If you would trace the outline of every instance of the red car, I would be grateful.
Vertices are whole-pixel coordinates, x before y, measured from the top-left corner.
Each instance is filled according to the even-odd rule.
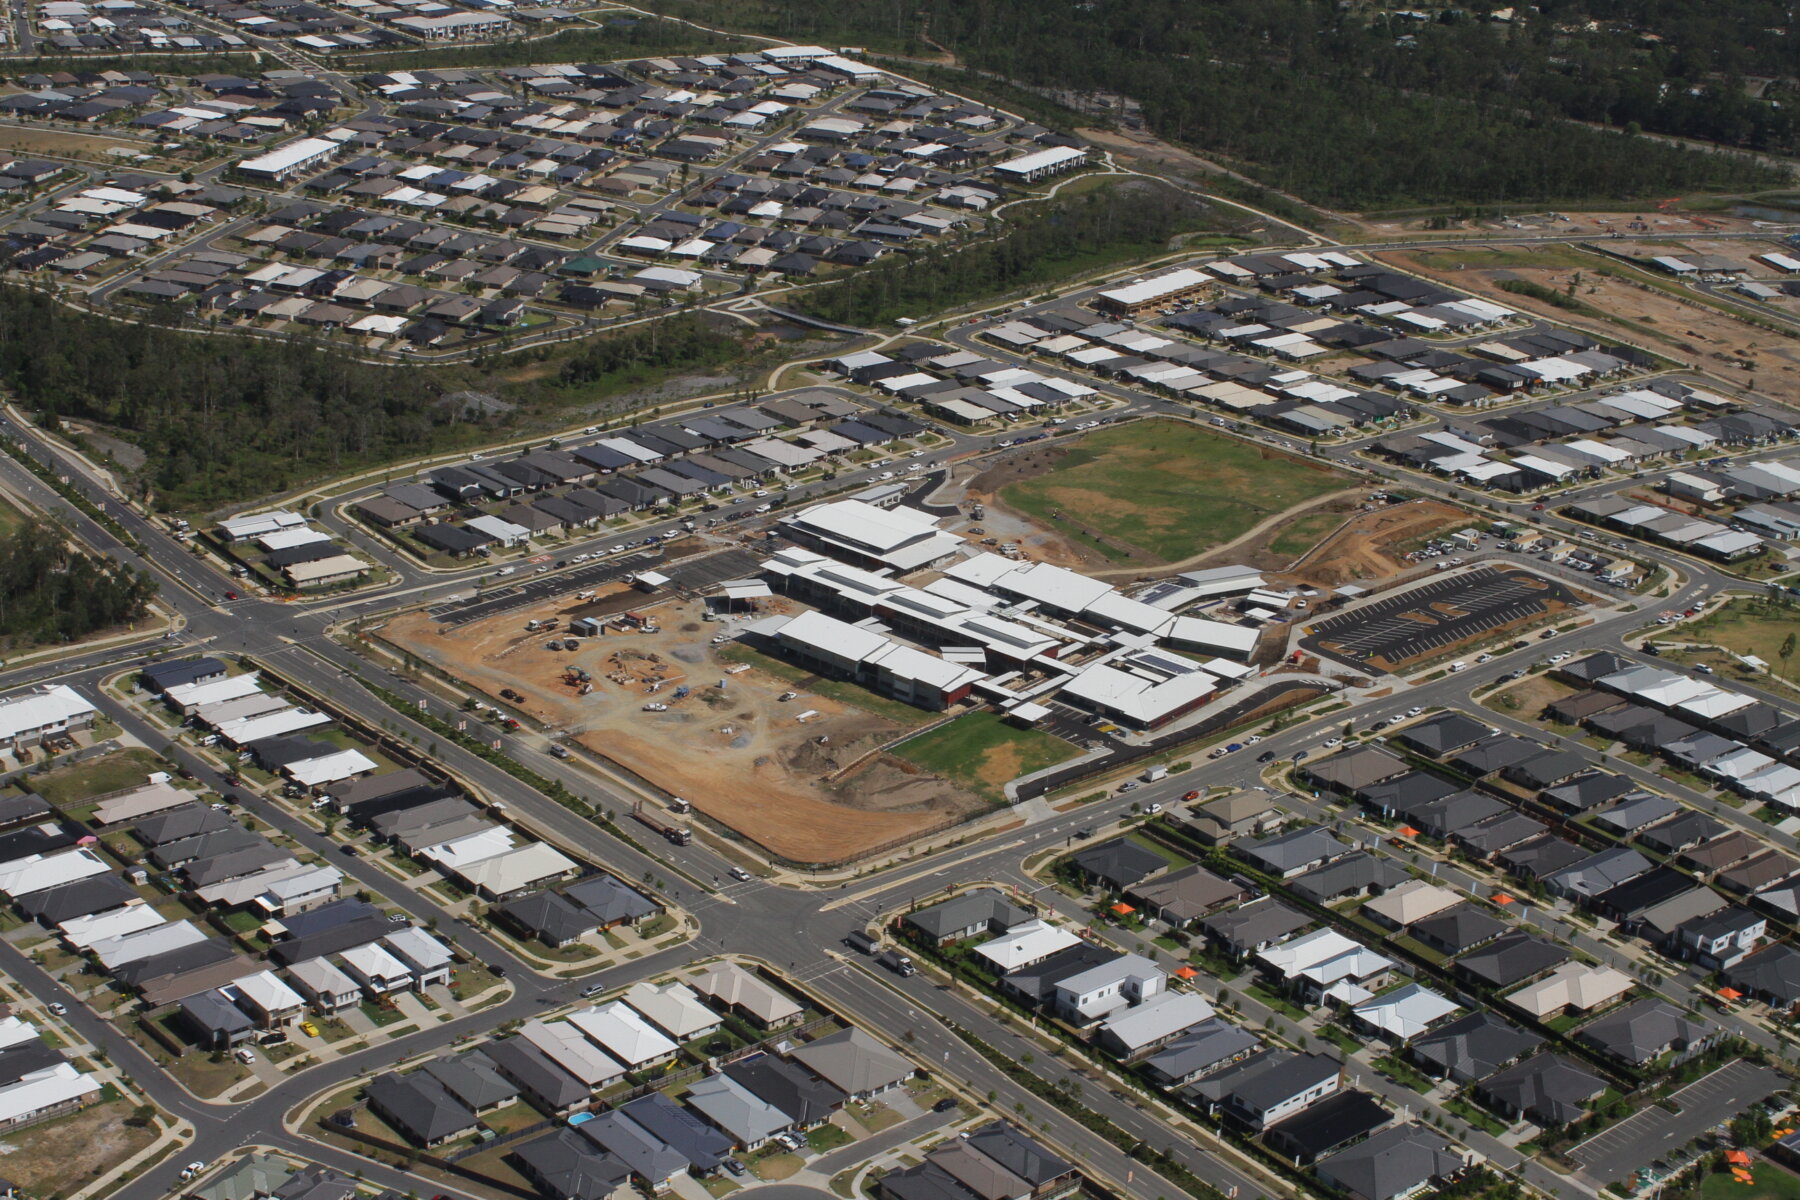
[[[235,601],[240,598],[238,593],[234,591],[227,591],[224,595],[225,600],[230,601]]]
[[[1186,793],[1182,798],[1184,802],[1190,802],[1200,799],[1200,793],[1197,789]]]

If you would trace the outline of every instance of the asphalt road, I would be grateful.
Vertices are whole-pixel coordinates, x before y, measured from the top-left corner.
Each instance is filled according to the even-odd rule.
[[[402,1039],[399,1054],[428,1053],[456,1039],[570,1000],[588,982],[621,983],[719,951],[757,955],[801,978],[830,1003],[890,1037],[905,1040],[936,1068],[982,1096],[991,1090],[1002,1112],[1018,1105],[1058,1143],[1134,1197],[1172,1196],[1180,1188],[1122,1154],[1009,1080],[944,1027],[946,1017],[1053,1081],[1078,1070],[1085,1102],[1132,1135],[1166,1147],[1203,1179],[1250,1197],[1271,1189],[1229,1151],[1174,1133],[1154,1104],[1107,1086],[1088,1064],[1062,1064],[981,1003],[918,978],[895,981],[843,950],[841,939],[852,927],[954,883],[991,878],[1033,887],[1020,872],[1020,861],[1037,851],[1069,843],[1079,827],[1107,828],[1135,802],[1173,804],[1190,788],[1214,784],[1254,786],[1261,769],[1243,752],[1106,801],[829,892],[725,879],[728,863],[702,843],[682,848],[653,843],[648,855],[524,787],[492,764],[451,747],[439,750],[443,763],[542,831],[633,879],[667,879],[667,897],[693,912],[701,929],[697,942],[572,984],[545,980],[466,927],[452,931],[468,950],[506,966],[517,993],[503,1005]],[[98,549],[162,577],[165,597],[185,621],[182,644],[254,655],[347,712],[431,740],[431,733],[381,704],[348,676],[380,674],[323,634],[335,614],[398,600],[441,604],[471,589],[472,573],[430,574],[388,554],[402,581],[374,598],[310,607],[248,599],[222,604],[223,578],[25,428],[0,416],[0,432],[68,476],[145,547],[142,556],[69,506],[10,458],[0,458],[0,479],[56,514]],[[248,1102],[226,1108],[195,1100],[80,1004],[70,1004],[70,1018],[82,1035],[103,1043],[155,1102],[196,1125],[197,1137],[181,1158],[215,1158],[251,1136],[409,1191],[405,1178],[286,1131],[282,1119],[299,1100],[392,1065],[397,1049],[383,1046],[313,1069]],[[1529,657],[1507,653],[1455,676],[1405,689],[1333,717],[1331,725],[1392,717],[1412,705],[1467,705],[1469,693]],[[549,757],[541,737],[523,735],[506,740],[507,753],[617,812],[632,799],[577,766]],[[87,687],[165,645],[149,642],[77,657],[57,668],[58,676]],[[1620,637],[1646,620],[1643,614],[1610,614],[1594,627],[1534,645],[1530,655],[1588,647],[1621,647]],[[1470,1143],[1539,1186],[1569,1188],[1573,1184],[1478,1133]],[[1731,581],[1703,565],[1676,559],[1689,581],[1664,604],[1677,609]],[[333,855],[358,881],[423,917],[418,901],[357,860]],[[1629,966],[1618,952],[1547,912],[1533,918],[1603,960]],[[1301,725],[1266,739],[1259,748],[1283,756],[1314,747],[1324,732]],[[0,961],[44,996],[59,995],[56,984],[2,945]],[[319,849],[325,844],[278,807],[253,800],[253,811]],[[173,1167],[137,1180],[118,1193],[126,1200],[145,1200],[166,1190]],[[1417,1111],[1420,1099],[1353,1065],[1363,1085]],[[401,677],[383,676],[381,684],[442,714],[444,703]],[[1519,503],[1511,511],[1545,528],[1587,534],[1564,520]],[[0,673],[0,688],[43,678],[51,669],[31,666]],[[522,585],[561,592],[579,585],[572,571]],[[1336,822],[1339,816],[1301,796],[1285,801],[1307,816]],[[994,439],[959,437],[945,458],[982,452]],[[1767,1045],[1773,1042],[1761,1028],[1729,1017],[1725,1024]],[[110,700],[107,709],[131,731],[155,735]],[[1184,411],[1131,393],[1135,412]],[[1473,890],[1480,881],[1447,871],[1439,878]],[[1416,487],[1461,498],[1459,489],[1422,480]],[[617,560],[575,570],[600,574],[621,568]],[[872,469],[836,482],[837,487],[866,483]],[[222,782],[195,759],[195,772],[217,787]],[[1690,989],[1696,981],[1679,975],[1670,986]],[[483,596],[482,605],[510,602],[506,596]]]

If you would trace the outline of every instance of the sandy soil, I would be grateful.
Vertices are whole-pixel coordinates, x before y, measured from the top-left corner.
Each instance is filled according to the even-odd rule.
[[[453,629],[415,613],[388,624],[383,636],[493,696],[508,687],[526,697],[517,708],[674,795],[777,855],[803,863],[841,861],[894,841],[931,832],[985,806],[980,800],[940,777],[915,772],[882,755],[859,762],[869,751],[904,730],[901,724],[752,668],[732,674],[709,643],[718,626],[701,621],[698,604],[630,605],[627,594],[600,597],[599,610],[625,608],[655,614],[659,634],[618,633],[583,641],[574,653],[545,649],[556,633],[525,633],[528,619],[581,616],[595,606],[565,601],[519,610]],[[584,696],[565,673],[571,667],[589,671],[593,690]],[[667,703],[666,712],[645,712],[645,703]],[[784,703],[778,697],[791,689],[802,694]],[[693,689],[684,699],[674,695],[684,685]]]
[[[1587,304],[1640,326],[1635,330],[1561,310],[1501,289],[1498,282],[1510,278],[1526,279],[1561,291],[1570,281],[1572,270],[1561,265],[1540,270],[1527,266],[1446,271],[1423,266],[1413,254],[1395,252],[1378,256],[1408,270],[1441,278],[1455,286],[1514,308],[1539,314],[1605,338],[1621,338],[1738,385],[1753,388],[1776,398],[1800,396],[1800,350],[1789,337],[1757,328],[1708,307],[1683,302],[1666,293],[1621,279],[1603,277],[1590,270],[1582,271],[1576,297]]]
[[[1401,556],[1421,539],[1467,526],[1477,520],[1464,510],[1433,500],[1416,500],[1397,505],[1379,507],[1350,521],[1282,573],[1283,579],[1300,584],[1325,587],[1386,578],[1414,568]]]

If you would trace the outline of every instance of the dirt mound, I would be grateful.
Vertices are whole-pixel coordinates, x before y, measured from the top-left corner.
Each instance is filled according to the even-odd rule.
[[[1324,587],[1388,578],[1410,568],[1404,554],[1437,535],[1470,525],[1477,519],[1462,509],[1434,500],[1415,500],[1402,504],[1377,508],[1350,521],[1293,564],[1284,576],[1296,583]]]

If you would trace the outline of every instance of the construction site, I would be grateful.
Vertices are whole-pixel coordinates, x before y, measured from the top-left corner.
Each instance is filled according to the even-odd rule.
[[[643,596],[622,584],[457,625],[440,623],[424,612],[398,616],[379,636],[461,681],[471,692],[541,728],[560,744],[595,756],[664,793],[685,799],[701,814],[779,859],[812,866],[848,862],[953,825],[991,806],[971,790],[884,752],[934,715],[868,694],[853,685],[818,679],[738,645],[697,599]],[[783,600],[769,600],[764,614],[800,611]]]

